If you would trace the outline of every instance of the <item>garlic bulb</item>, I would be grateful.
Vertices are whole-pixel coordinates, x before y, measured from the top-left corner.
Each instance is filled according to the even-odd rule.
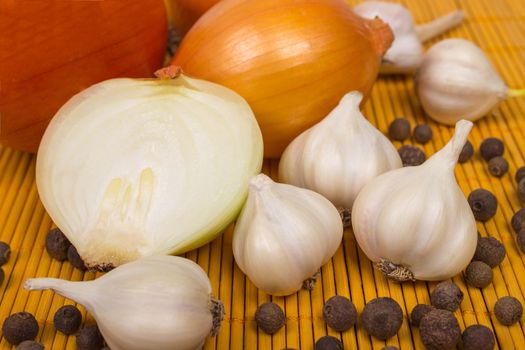
[[[465,120],[457,122],[454,136],[446,146],[421,165],[401,168],[383,174],[370,181],[359,194],[354,204],[352,212],[352,225],[357,242],[365,253],[385,275],[400,281],[417,279],[424,280],[442,280],[452,277],[464,269],[473,257],[477,242],[477,234],[476,223],[470,207],[454,178],[454,167],[473,124]]]
[[[92,281],[74,282],[52,278],[42,278],[28,279],[23,286],[29,291],[50,289],[63,296],[82,304],[94,317],[104,338],[112,350],[142,350],[146,349],[167,350],[194,350],[203,346],[206,336],[211,333],[215,335],[224,316],[224,309],[221,302],[211,298],[211,287],[208,277],[199,265],[188,259],[172,256],[151,256],[123,265]]]
[[[321,194],[338,207],[351,209],[354,201],[361,188],[373,178],[382,173],[403,166],[397,151],[390,141],[372,125],[366,119],[360,112],[359,107],[362,97],[361,93],[355,91],[347,94],[342,98],[338,106],[323,120],[301,134],[286,148],[279,165],[279,175],[280,181],[296,186],[310,189]]]
[[[354,7],[354,12],[363,17],[371,19],[379,17],[391,27],[394,33],[395,39],[391,46],[384,56],[381,67],[381,73],[387,74],[396,73],[407,73],[414,72],[421,63],[423,56],[423,49],[422,42],[430,39],[460,24],[464,17],[463,11],[458,10],[438,18],[431,22],[420,25],[415,25],[411,14],[407,8],[400,4],[378,1],[365,1]]]
[[[451,125],[461,119],[466,119],[474,121],[485,115],[489,112],[508,96],[523,94],[525,91],[509,90],[481,49],[471,42],[464,39],[448,39],[440,42],[430,48],[426,54],[423,61],[416,74],[415,79],[417,94],[426,113],[433,119],[444,124]]]
[[[276,183],[263,173],[251,179],[248,197],[235,226],[232,245],[235,260],[240,268],[258,288],[272,295],[289,295],[300,289],[304,282],[315,275],[321,266],[329,260],[335,253],[342,240],[343,229],[341,219],[337,210],[327,199],[312,191],[285,184]]]
[[[46,131],[38,152],[36,177],[40,198],[53,220],[77,249],[86,264],[92,268],[111,267],[149,255],[179,253],[198,247],[211,240],[236,217],[247,195],[249,178],[260,172],[262,161],[262,138],[254,115],[245,100],[232,91],[219,85],[181,75],[179,71],[164,71],[165,75],[175,73],[174,79],[113,79],[95,85],[75,96],[59,110]]]

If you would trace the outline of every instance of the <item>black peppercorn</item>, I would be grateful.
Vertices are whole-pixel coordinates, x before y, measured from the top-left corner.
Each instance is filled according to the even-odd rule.
[[[485,222],[494,216],[497,210],[498,203],[496,198],[490,191],[483,189],[476,189],[469,194],[468,198],[468,202],[474,215],[475,219],[481,221]]]
[[[44,348],[43,344],[40,343],[32,340],[28,340],[21,342],[16,348],[16,350],[44,350]]]
[[[46,237],[45,246],[46,246],[46,250],[51,257],[60,261],[67,259],[68,248],[72,245],[70,242],[60,229],[56,228],[49,231]]]
[[[525,228],[525,208],[523,208],[514,214],[511,220],[511,225],[514,230],[517,234],[521,229]]]
[[[280,307],[276,304],[271,302],[267,302],[259,306],[255,313],[255,320],[259,328],[268,334],[272,334],[278,331],[285,323],[285,317],[284,313]]]
[[[504,146],[503,142],[499,139],[492,137],[486,139],[481,143],[480,148],[480,153],[483,159],[487,161],[493,158],[498,156],[502,156],[504,152]]]
[[[373,336],[380,339],[385,340],[395,335],[400,328],[403,321],[403,313],[401,308],[397,302],[391,298],[387,297],[381,297],[372,300],[365,305],[361,316],[362,324],[366,331]]]
[[[467,141],[463,147],[461,152],[458,158],[458,162],[460,163],[464,163],[468,161],[472,156],[474,153],[474,149],[471,142],[469,141]]]
[[[425,124],[418,124],[414,129],[414,139],[419,143],[424,144],[431,140],[433,135],[432,129],[427,125]]]
[[[517,299],[511,296],[506,296],[499,299],[496,303],[494,307],[494,312],[497,319],[504,325],[509,326],[517,322],[521,319],[523,312],[523,308],[521,302]]]
[[[3,336],[8,342],[12,344],[17,345],[23,341],[28,340],[34,340],[38,333],[39,327],[37,322],[34,316],[27,312],[18,312],[6,318],[3,324],[2,328]]]
[[[69,261],[74,267],[83,271],[87,270],[86,269],[84,262],[78,253],[77,249],[72,245],[70,245],[68,249],[67,256],[67,257]]]
[[[82,320],[82,316],[80,310],[76,307],[72,305],[65,305],[57,310],[54,316],[54,325],[57,330],[67,335],[75,333],[79,329]]]
[[[496,267],[498,265],[502,262],[506,255],[506,251],[504,245],[500,241],[493,237],[478,237],[477,245],[473,260],[477,261],[481,261],[485,263],[492,268]]]
[[[517,235],[517,242],[518,246],[522,252],[523,253],[525,253],[525,228],[524,228],[520,230]]]
[[[495,340],[494,335],[491,329],[485,326],[481,325],[472,325],[465,329],[462,335],[462,340],[463,350],[492,350],[495,345]]]
[[[0,241],[0,266],[4,265],[9,259],[11,251],[10,246],[6,243],[2,241]]]
[[[100,350],[104,344],[104,340],[101,333],[96,325],[92,325],[84,327],[80,330],[76,336],[76,342],[78,350]]]
[[[407,119],[402,118],[398,118],[391,122],[389,126],[388,133],[389,131],[389,136],[394,140],[401,141],[406,140],[410,135],[410,124]]]
[[[412,310],[410,317],[411,324],[414,326],[419,327],[422,317],[434,309],[435,308],[431,305],[425,304],[417,304]]]
[[[456,344],[459,342],[461,335],[461,330],[457,321],[453,313],[447,310],[435,309],[425,315],[422,319],[419,327],[421,339],[427,350],[438,350],[455,348]]]
[[[334,296],[327,301],[324,306],[323,311],[323,315],[324,319],[328,326],[337,331],[342,332],[347,330],[354,326],[357,321],[357,312],[355,307],[351,301],[347,298],[342,296]]]
[[[430,298],[433,306],[439,309],[444,309],[453,312],[459,308],[459,306],[463,299],[464,295],[462,291],[458,287],[456,284],[450,281],[445,281],[438,284],[437,285],[432,292]]]
[[[525,178],[525,166],[521,166],[523,167],[518,168],[515,174],[515,179],[516,183],[518,183],[523,179]]]
[[[402,161],[403,166],[417,166],[422,164],[426,160],[426,156],[424,152],[419,148],[415,146],[405,145],[399,148],[398,152]]]
[[[488,163],[488,169],[491,175],[495,176],[496,177],[501,177],[508,172],[509,166],[509,165],[506,159],[501,156],[497,156],[490,159]]]
[[[465,274],[465,278],[468,284],[473,286],[477,288],[483,288],[489,285],[492,281],[493,277],[493,273],[491,267],[485,263],[480,261],[472,261],[467,267]]]
[[[332,336],[323,336],[316,341],[315,346],[315,350],[343,350],[343,346],[340,340]]]
[[[518,197],[520,201],[525,203],[525,177],[523,180],[522,178],[518,184]]]

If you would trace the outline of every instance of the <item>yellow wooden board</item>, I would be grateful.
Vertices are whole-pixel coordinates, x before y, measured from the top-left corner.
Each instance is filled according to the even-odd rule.
[[[204,349],[312,349],[316,339],[327,334],[340,338],[346,349],[380,349],[387,344],[397,346],[401,349],[422,349],[418,330],[409,326],[408,315],[416,303],[429,303],[429,292],[435,284],[422,282],[398,284],[387,280],[373,268],[370,262],[358,248],[351,230],[345,231],[343,243],[331,261],[322,268],[322,275],[313,291],[302,291],[287,297],[271,297],[260,291],[248,280],[235,264],[231,250],[232,231],[230,227],[219,239],[185,256],[196,261],[208,272],[214,292],[226,305],[226,317],[217,337],[208,339]],[[55,332],[52,321],[54,312],[61,306],[72,302],[50,292],[27,292],[21,287],[26,278],[37,276],[57,277],[72,280],[89,280],[95,278],[95,273],[77,271],[68,262],[61,263],[50,258],[44,250],[45,235],[53,224],[39,201],[35,183],[35,157],[0,146],[0,240],[8,242],[13,250],[10,261],[3,267],[7,278],[0,286],[0,323],[11,313],[25,310],[34,314],[39,322],[40,330],[37,339],[45,344],[47,349],[75,349],[75,339]],[[494,282],[482,290],[466,286],[461,275],[454,278],[466,296],[456,314],[462,329],[473,324],[482,324],[494,329],[498,349],[525,349],[524,321],[509,327],[501,325],[492,314],[494,303],[502,296],[511,295],[523,302],[525,293],[525,255],[518,250],[509,223],[512,216],[520,207],[513,178],[516,169],[525,164],[525,97],[504,101],[491,115],[476,123],[470,138],[476,149],[484,138],[491,136],[502,138],[506,146],[506,157],[510,164],[510,172],[501,179],[489,176],[485,162],[477,155],[471,161],[456,168],[457,179],[465,194],[479,187],[492,191],[500,201],[497,216],[484,224],[477,223],[482,236],[493,236],[504,243],[508,254],[502,264],[494,269]],[[467,20],[462,26],[441,37],[463,37],[474,41],[485,51],[509,87],[525,87],[525,0],[407,0],[403,3],[412,10],[416,22],[424,22],[461,7],[466,12]],[[348,332],[339,333],[327,328],[322,318],[323,301],[337,294],[350,297],[360,313],[366,302],[378,296],[389,296],[398,301],[405,313],[405,320],[398,334],[386,342],[371,338],[359,324]],[[384,133],[390,121],[399,116],[406,116],[413,126],[417,123],[429,123],[434,131],[433,141],[423,147],[428,156],[440,149],[452,135],[452,129],[435,123],[426,118],[415,95],[411,78],[407,77],[380,78],[374,87],[371,98],[364,108],[364,114]],[[272,336],[257,331],[253,316],[257,305],[270,300],[278,303],[286,312],[286,327]],[[277,161],[265,161],[264,172],[276,177]],[[0,349],[12,349],[5,339],[0,338]],[[93,323],[93,319],[83,311],[86,322]]]

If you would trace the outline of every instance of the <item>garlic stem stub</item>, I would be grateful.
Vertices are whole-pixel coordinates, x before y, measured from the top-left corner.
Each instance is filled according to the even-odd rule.
[[[432,119],[443,124],[452,125],[461,119],[465,119],[474,121],[486,115],[502,101],[509,97],[525,95],[525,90],[513,90],[508,88],[482,50],[473,43],[464,39],[448,39],[440,42],[431,47],[425,55],[423,61],[416,74],[415,79],[416,90],[424,110]]]
[[[23,287],[30,291],[50,289],[59,294],[81,304],[93,315],[104,338],[112,350],[142,350],[146,349],[167,350],[175,349],[182,350],[194,350],[203,346],[206,337],[211,333],[215,335],[224,316],[224,309],[221,302],[212,298],[210,282],[206,274],[199,265],[188,259],[172,256],[150,256],[118,267],[95,280],[75,282],[52,278],[40,278],[28,279]]]
[[[423,59],[423,42],[441,34],[460,24],[464,18],[464,14],[462,10],[457,10],[437,18],[430,22],[418,25],[416,25],[410,12],[407,8],[400,4],[378,1],[365,1],[354,7],[354,12],[365,18],[371,19],[378,17],[387,23],[392,29],[395,39],[391,46],[383,57],[380,73],[385,74],[414,73],[421,63]]]
[[[38,191],[45,207],[53,220],[76,248],[88,267],[104,269],[146,256],[160,254],[181,253],[200,246],[216,237],[238,214],[247,194],[249,178],[260,172],[263,154],[261,133],[252,111],[244,99],[229,89],[216,84],[191,78],[171,68],[162,73],[171,78],[151,79],[113,79],[92,86],[74,97],[59,110],[46,131],[38,153],[36,172]]]
[[[236,263],[240,268],[258,288],[272,295],[289,295],[301,289],[304,282],[315,275],[323,264],[333,256],[341,243],[343,232],[342,222],[338,211],[331,202],[316,192],[286,184],[277,183],[264,174],[259,174],[251,179],[248,198],[236,223],[233,235],[232,247]]]
[[[396,169],[372,179],[360,192],[354,204],[352,212],[352,223],[356,240],[363,251],[386,276],[399,281],[414,280],[427,280],[431,281],[444,280],[456,275],[466,267],[473,257],[477,242],[477,232],[475,219],[469,205],[454,176],[454,168],[473,123],[462,119],[457,123],[453,138],[439,151],[421,165]]]
[[[367,120],[359,110],[359,106],[362,100],[362,94],[356,91],[346,94],[335,108],[321,121],[294,139],[284,152],[279,165],[279,175],[280,181],[296,186],[309,189],[319,193],[331,201],[335,206],[350,209],[361,188],[373,178],[382,173],[401,167],[402,163],[398,152],[389,140]]]

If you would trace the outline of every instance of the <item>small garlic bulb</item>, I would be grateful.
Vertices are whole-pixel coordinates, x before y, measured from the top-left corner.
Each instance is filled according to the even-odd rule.
[[[516,90],[509,90],[481,49],[471,42],[464,39],[448,39],[440,42],[430,48],[426,54],[421,65],[416,74],[415,79],[418,96],[425,111],[432,119],[444,124],[451,125],[462,119],[466,119],[474,121],[484,116],[509,95],[518,95],[523,92]]]
[[[319,194],[312,191],[285,184],[276,183],[263,173],[251,178],[248,198],[235,226],[232,245],[235,260],[240,268],[258,288],[272,295],[289,295],[300,289],[304,282],[315,275],[321,266],[331,258],[341,243],[343,231],[341,219],[337,210],[329,201]]]
[[[362,187],[373,178],[382,173],[403,166],[397,151],[390,141],[372,125],[366,119],[358,109],[363,96],[358,92],[350,92],[343,97],[337,107],[323,120],[298,136],[286,149],[282,156],[279,167],[279,177],[282,182],[312,190],[321,194],[338,207],[351,209],[354,201]]]
[[[438,18],[431,22],[420,25],[415,25],[413,18],[410,12],[407,8],[400,4],[378,1],[365,1],[354,7],[354,12],[363,17],[371,19],[379,17],[389,25],[394,33],[395,39],[391,46],[384,56],[381,67],[381,73],[387,74],[396,73],[407,73],[414,72],[421,63],[423,56],[423,42],[443,33],[462,22],[464,16],[462,11],[455,11]]]
[[[386,276],[400,281],[411,280],[444,280],[457,274],[465,268],[473,257],[477,242],[477,232],[475,219],[469,205],[454,176],[454,167],[473,124],[469,121],[463,120],[457,123],[454,136],[446,146],[421,165],[397,169],[378,176],[367,184],[358,195],[352,210],[352,225],[357,242],[365,253]]]
[[[104,338],[112,350],[142,350],[146,349],[165,350],[194,350],[202,347],[208,334],[215,335],[224,316],[224,309],[221,302],[211,298],[211,287],[208,277],[199,265],[188,259],[172,256],[152,256],[122,265],[93,281],[73,282],[51,278],[42,278],[28,279],[23,287],[29,291],[50,289],[83,305],[94,317]]]

